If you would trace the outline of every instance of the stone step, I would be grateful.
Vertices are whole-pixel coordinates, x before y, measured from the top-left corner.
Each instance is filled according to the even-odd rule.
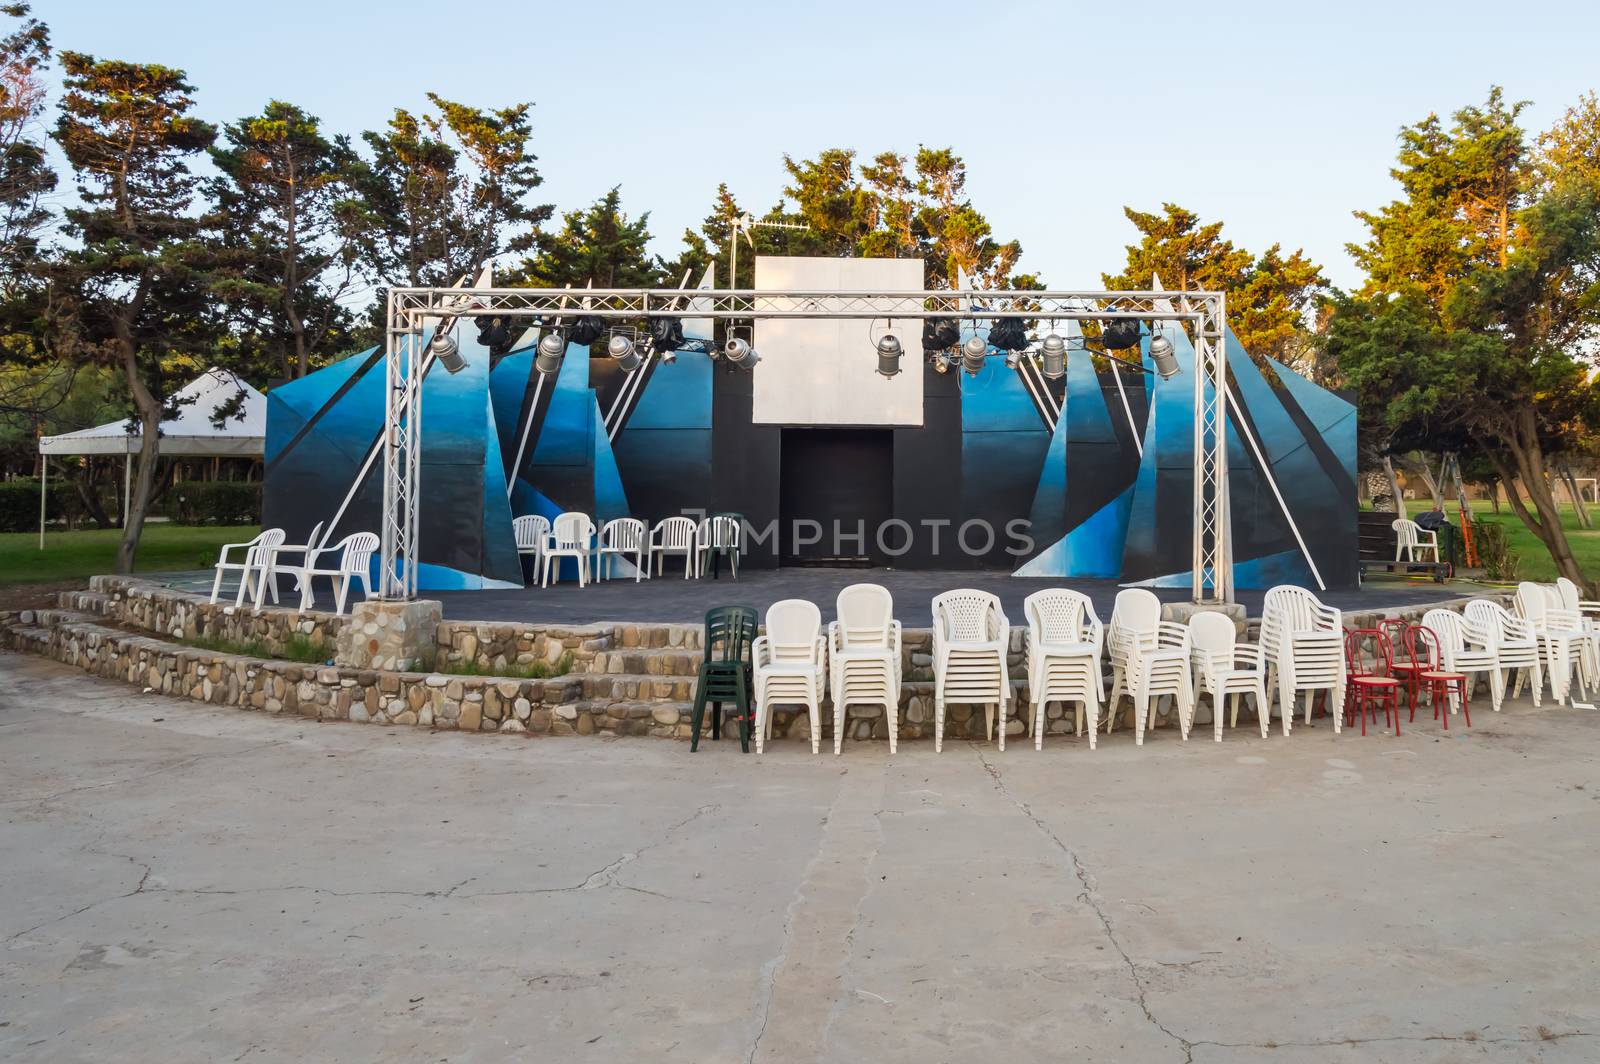
[[[587,674],[685,676],[694,677],[704,657],[702,650],[681,648],[625,648],[601,651],[595,654],[587,670]]]
[[[641,674],[637,673],[592,674],[574,674],[569,678],[579,681],[584,699],[622,699],[649,702],[688,701],[694,698],[696,675]]]
[[[590,699],[556,706],[552,712],[551,734],[592,734],[598,732],[608,732],[620,735],[645,735],[687,738],[693,706],[691,701],[667,701],[655,702],[631,700]]]

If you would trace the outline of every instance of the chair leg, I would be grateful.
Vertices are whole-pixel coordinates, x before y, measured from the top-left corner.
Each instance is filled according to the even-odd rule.
[[[215,604],[219,597],[224,571],[219,564],[215,569],[215,574],[213,586],[210,599],[210,604]]]
[[[706,705],[706,701],[704,692],[705,678],[703,673],[699,680],[697,694],[692,713],[691,726],[691,752],[697,751],[700,739]]]
[[[834,717],[834,751],[836,757],[842,753],[843,738],[847,715],[847,701],[836,701]]]
[[[884,702],[884,710],[886,718],[890,750],[891,756],[897,752],[897,744],[899,724],[899,708],[897,703],[892,703],[887,697]]]
[[[344,613],[349,583],[348,578],[342,574],[333,578],[336,609],[336,616]]]
[[[1085,699],[1084,704],[1084,709],[1088,718],[1087,722],[1090,750],[1096,749],[1100,710],[1100,703],[1093,699]]]
[[[1146,714],[1149,708],[1149,696],[1142,690],[1133,695],[1136,733],[1136,746],[1142,746],[1146,727]]]
[[[1002,700],[998,705],[988,703],[984,704],[986,734],[985,742],[994,740],[995,734],[996,716],[999,716],[1000,732],[998,743],[999,750],[1004,751],[1004,708],[1005,704]]]
[[[1036,750],[1042,750],[1044,706],[1044,702],[1036,700],[1030,703],[1031,715],[1030,720],[1033,737]]]
[[[945,712],[945,705],[942,696],[936,695],[935,704],[935,744],[936,754],[942,753],[942,747],[944,734]]]

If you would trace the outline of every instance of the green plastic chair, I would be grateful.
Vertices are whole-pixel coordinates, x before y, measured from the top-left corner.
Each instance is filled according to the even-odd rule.
[[[742,751],[749,752],[752,686],[750,651],[758,629],[758,613],[752,606],[720,606],[707,611],[704,622],[704,656],[698,673],[696,699],[692,716],[691,752],[697,751],[707,702],[712,706],[713,741],[721,739],[723,702],[732,702],[736,708]]]

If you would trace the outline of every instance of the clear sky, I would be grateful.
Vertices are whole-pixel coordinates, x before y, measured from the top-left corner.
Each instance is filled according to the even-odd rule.
[[[1055,288],[1098,288],[1101,271],[1117,269],[1134,231],[1120,210],[1172,201],[1226,223],[1226,235],[1254,252],[1274,242],[1306,249],[1341,286],[1359,279],[1343,247],[1364,232],[1350,211],[1380,206],[1395,193],[1388,171],[1400,125],[1481,100],[1494,82],[1533,104],[1525,120],[1543,129],[1584,91],[1600,87],[1600,2],[1390,2],[1161,4],[1073,3],[626,3],[512,0],[357,3],[350,0],[36,0],[59,48],[181,67],[197,87],[202,116],[219,123],[252,112],[273,96],[300,104],[338,133],[380,127],[395,106],[423,108],[427,90],[484,107],[531,99],[546,199],[562,210],[582,206],[620,182],[628,212],[650,211],[657,251],[674,253],[682,230],[706,216],[719,180],[754,209],[776,202],[784,182],[783,153],[803,157],[830,146],[914,152],[918,144],[953,146],[969,164],[969,191],[1000,237],[1024,242],[1023,269],[1039,272]]]

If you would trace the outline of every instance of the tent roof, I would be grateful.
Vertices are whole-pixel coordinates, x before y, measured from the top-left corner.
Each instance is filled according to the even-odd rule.
[[[261,456],[264,451],[266,396],[230,372],[213,367],[178,392],[178,413],[162,423],[159,452],[167,456]],[[39,439],[39,450],[44,455],[134,454],[140,449],[142,432],[138,423],[121,420],[82,430]],[[239,417],[230,418],[220,429],[210,421],[214,412],[242,391],[244,395]]]

